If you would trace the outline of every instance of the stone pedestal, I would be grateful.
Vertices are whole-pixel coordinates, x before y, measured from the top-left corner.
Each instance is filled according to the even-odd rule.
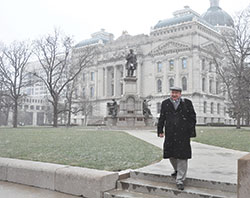
[[[137,83],[137,78],[135,77],[125,77],[124,79],[125,89],[124,91],[125,95],[130,94],[137,95],[137,85],[136,81]]]
[[[117,120],[117,118],[113,118],[112,116],[107,116],[106,118],[105,116],[105,121],[107,126],[116,126]]]
[[[249,197],[250,193],[250,154],[248,154],[238,160],[238,183],[237,198],[245,198]]]
[[[142,113],[142,101],[137,95],[131,94],[125,94],[123,98],[120,101],[120,111],[118,112],[117,119],[117,126],[145,126],[144,119],[144,117]]]
[[[108,126],[116,126],[131,127],[135,126],[136,127],[148,126],[152,126],[153,121],[152,116],[145,119],[145,117],[143,114],[143,100],[138,96],[137,91],[137,78],[135,77],[128,77],[124,78],[124,95],[119,102],[119,110],[115,119],[108,115],[105,119]]]

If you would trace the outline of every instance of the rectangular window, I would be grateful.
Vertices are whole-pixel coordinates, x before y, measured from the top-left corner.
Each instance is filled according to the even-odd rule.
[[[78,97],[78,89],[76,87],[74,90],[74,98],[77,99]]]
[[[202,78],[202,91],[205,92],[206,79],[204,78]]]
[[[219,94],[219,83],[220,82],[216,81],[216,94]]]
[[[94,81],[94,72],[91,72],[91,81]]]
[[[84,87],[82,90],[82,95],[84,99],[86,96],[86,92]]]
[[[159,78],[159,80],[157,80],[157,92],[160,93],[162,92],[162,82]]]
[[[206,113],[207,106],[207,102],[205,100],[203,108],[203,113]]]
[[[182,60],[182,69],[186,69],[187,67],[187,60],[188,59],[184,58]]]
[[[163,63],[159,62],[157,64],[157,70],[158,74],[160,72],[162,72],[162,64]]]
[[[213,81],[211,80],[209,80],[209,93],[212,93],[212,87]]]
[[[120,84],[121,91],[121,95],[123,95],[123,83]]]
[[[94,87],[91,87],[90,90],[90,96],[91,98],[94,97]]]
[[[202,69],[204,72],[205,68],[205,59],[202,59]]]
[[[220,114],[220,104],[218,102],[217,107],[217,114]]]
[[[215,113],[214,112],[214,105],[215,104],[211,103],[211,114]]]
[[[82,79],[83,77],[83,82],[85,82],[86,78],[86,74],[84,73],[83,72]]]
[[[114,96],[114,84],[111,84],[111,96]]]
[[[174,60],[170,60],[169,63],[169,70],[172,71],[174,70]]]
[[[209,62],[209,72],[212,72],[212,62]]]

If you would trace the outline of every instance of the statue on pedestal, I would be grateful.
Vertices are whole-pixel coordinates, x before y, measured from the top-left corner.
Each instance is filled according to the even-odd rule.
[[[107,103],[108,113],[108,115],[111,115],[113,119],[114,118],[117,116],[118,109],[118,105],[116,101],[114,100],[116,99],[112,99],[113,103]]]
[[[143,115],[146,117],[144,118],[148,118],[151,114],[152,116],[151,111],[149,108],[150,105],[147,103],[150,101],[144,100],[143,103]]]
[[[134,73],[134,70],[138,69],[137,68],[137,58],[135,54],[133,53],[133,49],[130,49],[130,53],[126,56],[127,64],[126,62],[127,75],[128,77],[132,77]]]

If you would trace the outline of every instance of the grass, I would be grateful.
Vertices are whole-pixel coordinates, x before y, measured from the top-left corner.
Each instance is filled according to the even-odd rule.
[[[192,139],[194,141],[210,145],[212,145],[242,151],[250,152],[250,128],[246,128],[237,129],[234,127],[196,127],[197,137]]]
[[[0,156],[2,157],[13,158],[62,164],[105,170],[114,171],[124,170],[129,168],[133,169],[145,166],[162,159],[162,150],[139,139],[131,136],[123,132],[113,131],[105,131],[101,130],[97,131],[80,128],[40,128],[19,128],[15,129],[11,128],[0,128]]]

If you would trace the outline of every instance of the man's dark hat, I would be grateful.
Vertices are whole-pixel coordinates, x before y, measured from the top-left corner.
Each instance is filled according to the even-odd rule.
[[[173,91],[178,91],[182,92],[182,89],[179,87],[173,86],[175,87],[171,87],[170,90]]]

